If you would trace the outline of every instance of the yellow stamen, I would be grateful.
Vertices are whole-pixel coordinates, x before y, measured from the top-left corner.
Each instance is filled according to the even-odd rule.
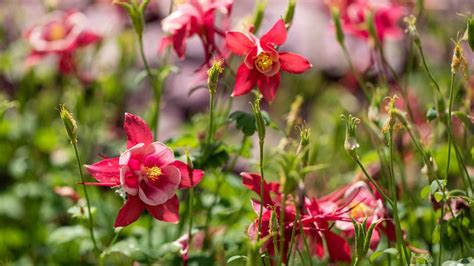
[[[58,40],[63,39],[66,35],[66,30],[64,26],[58,23],[56,23],[50,26],[50,31],[49,36],[51,40]]]
[[[149,179],[153,181],[157,180],[162,174],[162,172],[160,168],[156,166],[152,166],[154,167],[145,167],[143,171],[144,175]]]
[[[262,72],[266,72],[267,71],[271,68],[273,64],[273,60],[269,53],[260,53],[255,61],[255,64],[258,70]]]
[[[358,203],[350,212],[350,216],[354,218],[355,219],[365,218],[373,214],[374,209],[370,207],[363,203]]]

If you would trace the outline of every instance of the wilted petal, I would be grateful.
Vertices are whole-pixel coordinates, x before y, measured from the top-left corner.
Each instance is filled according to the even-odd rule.
[[[236,31],[230,31],[226,32],[226,44],[229,49],[234,53],[238,55],[243,55],[248,53],[255,45],[246,35],[240,32]]]
[[[162,221],[172,223],[178,223],[179,219],[179,201],[177,196],[176,195],[173,197],[165,203],[161,205],[154,206],[146,205],[146,208],[149,213],[156,219]]]
[[[311,64],[305,57],[294,53],[286,52],[282,52],[280,53],[279,54],[279,58],[281,69],[282,69],[287,72],[295,74],[299,74],[304,72],[313,66]]]
[[[125,113],[124,128],[126,134],[128,138],[127,145],[127,149],[132,147],[139,143],[150,144],[153,140],[153,135],[150,129],[146,123],[143,119],[135,115],[129,113]]]
[[[134,222],[139,218],[145,207],[144,203],[136,196],[129,196],[125,204],[124,205],[120,210],[115,221],[114,226],[115,227],[124,227]]]
[[[276,45],[281,45],[286,41],[287,35],[286,27],[284,22],[283,19],[279,19],[268,32],[263,35],[260,39],[261,43],[272,43]]]

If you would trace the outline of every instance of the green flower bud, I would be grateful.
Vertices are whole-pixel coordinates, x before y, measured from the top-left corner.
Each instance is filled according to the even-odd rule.
[[[332,17],[336,30],[336,37],[339,44],[344,45],[344,33],[342,29],[339,9],[338,9],[335,7],[334,6],[331,10]]]
[[[67,133],[71,143],[77,143],[77,124],[74,118],[70,112],[67,109],[64,104],[60,104],[59,108],[60,116],[62,120]]]
[[[354,158],[358,157],[357,156],[357,150],[359,147],[359,145],[356,138],[356,130],[357,124],[361,123],[360,122],[360,119],[351,115],[349,115],[346,119],[346,116],[342,115],[341,114],[341,119],[345,121],[346,123],[346,134],[344,143],[344,147],[347,152]]]
[[[219,60],[214,60],[213,64],[212,65],[207,72],[208,76],[208,86],[210,93],[216,93],[218,81],[220,74],[222,74],[224,69],[222,68],[223,62],[223,60],[221,59]]]

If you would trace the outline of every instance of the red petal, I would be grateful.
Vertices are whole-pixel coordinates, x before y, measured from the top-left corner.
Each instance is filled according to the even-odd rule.
[[[241,175],[243,179],[243,185],[245,186],[259,195],[261,195],[261,185],[262,179],[260,175],[255,173],[249,173],[243,172],[239,175]],[[264,205],[269,204],[272,202],[270,195],[269,185],[264,181],[264,185],[263,183],[264,188],[263,199]]]
[[[240,32],[236,31],[230,31],[226,32],[226,44],[229,49],[234,53],[238,55],[243,55],[248,53],[255,45],[246,35]]]
[[[276,45],[282,45],[285,41],[287,37],[287,33],[285,24],[283,20],[284,19],[279,19],[270,30],[261,37],[260,41],[263,43],[272,43]]]
[[[179,201],[177,196],[176,195],[173,197],[165,203],[164,204],[155,206],[147,205],[146,206],[147,211],[156,219],[161,221],[173,223],[178,223],[179,219]]]
[[[173,35],[172,38],[173,43],[173,47],[176,53],[180,59],[184,58],[186,47],[185,39],[186,37],[186,28],[184,25],[183,27],[177,30],[176,31]]]
[[[92,165],[85,165],[86,170],[98,181],[101,183],[111,183],[120,184],[120,174],[119,157],[114,158],[105,159],[96,163]]]
[[[126,134],[128,138],[127,145],[127,149],[132,147],[139,143],[150,144],[153,140],[153,134],[144,120],[137,116],[129,113],[125,113],[124,129]]]
[[[179,186],[180,189],[187,188],[192,188],[196,186],[202,179],[204,175],[204,171],[203,171],[199,169],[193,169],[183,162],[177,160],[170,165],[177,167],[181,174],[181,182]]]
[[[71,53],[67,52],[68,53],[63,53],[60,55],[59,64],[59,69],[61,73],[66,74],[70,74],[74,72],[76,68],[74,62],[73,57]]]
[[[170,36],[166,36],[161,39],[160,44],[158,51],[159,54],[162,54],[166,48],[172,44],[172,38]]]
[[[232,95],[233,97],[238,96],[240,96],[246,94],[252,90],[252,89],[255,85],[257,81],[258,76],[258,72],[250,69],[243,63],[242,63],[237,71],[235,85],[234,84],[234,89]]]
[[[120,210],[115,221],[114,226],[115,227],[124,227],[134,222],[139,218],[145,207],[144,203],[136,196],[129,196],[126,202]]]
[[[271,103],[274,99],[278,88],[280,83],[280,73],[277,73],[276,75],[269,77],[262,75],[259,77],[258,81],[258,85],[259,89],[266,101]]]
[[[330,256],[330,260],[333,261],[342,261],[350,263],[351,261],[351,253],[350,248],[346,240],[345,239],[330,231],[325,231],[324,233],[328,250]]]
[[[38,62],[46,56],[46,54],[42,52],[33,51],[27,56],[26,63],[27,67],[30,67],[37,64]]]
[[[84,31],[77,37],[76,44],[78,47],[85,46],[99,41],[103,38],[101,36],[95,33],[87,31]]]
[[[311,64],[305,57],[294,53],[286,52],[280,52],[279,55],[280,66],[284,71],[295,74],[299,74],[304,72],[313,66]]]

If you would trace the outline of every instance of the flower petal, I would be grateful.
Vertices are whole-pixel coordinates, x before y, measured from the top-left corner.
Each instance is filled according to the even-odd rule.
[[[234,87],[233,94],[232,92],[232,97],[240,96],[249,93],[256,84],[257,83],[258,75],[259,77],[258,72],[250,69],[243,63],[242,63],[237,71],[235,84]]]
[[[154,206],[146,205],[146,208],[149,213],[156,219],[162,221],[172,223],[178,223],[179,219],[179,201],[177,196],[176,195],[173,197],[165,203],[160,205]]]
[[[263,96],[267,102],[271,103],[274,99],[278,88],[280,83],[280,73],[277,73],[277,74],[271,77],[266,77],[268,76],[261,75],[258,80],[258,87]]]
[[[324,234],[326,241],[331,262],[332,261],[342,261],[350,263],[351,261],[351,253],[350,248],[346,240],[345,239],[330,231],[324,231]]]
[[[261,191],[262,179],[260,175],[255,173],[251,173],[243,172],[240,174],[242,177],[244,187],[245,186],[259,195],[261,195]],[[270,195],[269,185],[264,181],[263,187],[264,185],[263,198],[264,205],[270,204],[272,201]]]
[[[180,189],[187,188],[192,188],[196,186],[197,186],[202,179],[204,175],[204,171],[199,169],[193,169],[183,162],[177,160],[171,164],[174,166],[180,171],[181,175],[181,182],[179,186]]]
[[[101,36],[97,34],[90,31],[84,31],[79,34],[76,40],[76,45],[79,47],[86,46],[93,43],[100,41],[102,38]]]
[[[160,168],[168,165],[174,162],[175,161],[173,152],[171,149],[161,142],[157,141],[152,143],[146,147],[145,152],[146,155],[144,156],[143,165],[146,167],[151,167],[156,166],[160,167]]]
[[[183,26],[183,27],[179,29],[172,35],[173,47],[176,53],[180,59],[183,59],[185,54],[186,46],[185,37],[186,39],[186,25]]]
[[[139,218],[145,207],[144,203],[136,196],[129,196],[126,202],[120,210],[115,221],[114,226],[115,227],[124,227],[134,222]]]
[[[105,159],[96,163],[92,165],[85,165],[86,170],[98,181],[101,183],[113,183],[117,185],[120,184],[120,174],[119,157]]]
[[[240,32],[236,31],[230,31],[226,32],[226,44],[229,49],[234,53],[238,55],[243,55],[248,53],[255,45],[246,35]]]
[[[280,53],[279,54],[279,58],[281,69],[287,72],[295,74],[299,74],[304,72],[313,66],[312,65],[305,57],[294,53],[286,52],[282,52]]]
[[[139,195],[140,199],[148,205],[154,206],[163,204],[175,195],[181,181],[180,172],[176,167],[172,166],[168,166],[161,169],[162,175],[156,178],[156,180],[152,180],[144,178],[140,181],[139,186]]]
[[[153,135],[150,129],[146,123],[143,119],[135,115],[129,113],[125,113],[124,128],[126,134],[128,138],[127,145],[127,149],[132,147],[139,143],[150,144],[153,140]]]
[[[283,19],[279,19],[268,32],[266,32],[260,39],[261,43],[272,43],[276,45],[281,45],[286,41],[287,35],[286,27],[284,22]]]

